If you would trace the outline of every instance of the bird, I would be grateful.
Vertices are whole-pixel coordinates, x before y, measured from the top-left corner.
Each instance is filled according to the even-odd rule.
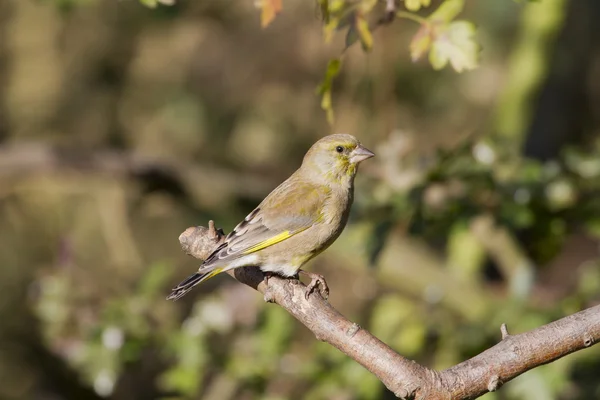
[[[268,277],[278,275],[285,278],[296,277],[301,273],[312,278],[305,291],[306,299],[320,283],[326,294],[328,290],[324,276],[301,269],[307,262],[325,250],[339,237],[346,225],[354,197],[354,182],[359,163],[376,155],[350,134],[333,134],[323,137],[313,144],[304,156],[301,166],[286,180],[277,187],[228,234],[223,241],[202,263],[197,271],[172,289],[166,300],[178,300],[199,284],[219,274],[239,267],[258,266],[264,274],[268,285]]]

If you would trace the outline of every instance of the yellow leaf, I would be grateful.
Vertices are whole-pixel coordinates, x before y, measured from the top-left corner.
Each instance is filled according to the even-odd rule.
[[[450,22],[463,10],[464,6],[464,0],[446,0],[427,18],[432,21]]]
[[[333,126],[334,120],[334,112],[332,107],[331,92],[332,91],[327,91],[329,92],[324,93],[322,98],[321,105],[322,109],[325,110],[328,123]]]
[[[330,17],[330,19],[328,23],[324,25],[323,30],[324,37],[325,41],[325,43],[329,43],[340,22],[338,18],[334,17]]]
[[[371,49],[373,44],[373,40],[371,32],[370,32],[368,23],[365,18],[361,15],[357,14],[355,22],[357,31],[364,49],[367,51]]]
[[[336,13],[342,10],[343,10],[346,5],[346,2],[343,0],[331,0],[329,3],[329,12],[332,13]]]
[[[377,0],[362,0],[359,5],[360,12],[363,14],[366,14],[370,12],[374,7],[377,3]]]
[[[431,0],[405,0],[405,7],[410,11],[417,11],[422,7],[427,7],[431,4]]]
[[[321,104],[322,109],[326,111],[327,119],[330,125],[332,125],[334,121],[334,113],[332,103],[332,97],[331,92],[334,78],[338,75],[341,67],[341,59],[333,59],[329,61],[324,79],[323,80],[317,89],[318,93],[322,96]]]
[[[256,7],[261,9],[261,23],[262,29],[266,27],[275,19],[276,15],[282,11],[282,0],[258,0],[255,4]]]
[[[410,48],[411,58],[414,63],[421,58],[424,53],[429,52],[432,40],[431,24],[422,24],[420,28],[417,32],[413,37],[410,44]]]
[[[430,62],[434,69],[438,70],[443,68],[449,63],[459,73],[466,70],[471,70],[477,67],[479,47],[474,38],[475,32],[475,28],[472,23],[465,21],[456,21],[449,24],[446,24],[436,29],[435,36],[429,55]]]

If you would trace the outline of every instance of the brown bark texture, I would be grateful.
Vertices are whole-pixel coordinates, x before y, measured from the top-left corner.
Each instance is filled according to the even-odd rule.
[[[263,273],[256,267],[237,268],[229,273],[232,277],[262,293],[266,302],[277,303],[303,324],[320,340],[329,343],[359,363],[379,378],[384,385],[400,399],[425,400],[443,400],[474,399],[488,392],[497,390],[505,383],[531,369],[550,362],[576,351],[592,346],[600,340],[600,304],[528,332],[514,335],[509,334],[506,325],[502,325],[499,334],[502,338],[499,343],[474,357],[452,367],[441,371],[430,369],[402,356],[357,324],[350,321],[341,314],[315,290],[307,300],[305,296],[305,286],[296,279],[284,279],[272,275],[265,284]],[[187,254],[201,260],[205,259],[224,238],[223,231],[215,229],[214,223],[210,220],[209,227],[190,227],[178,237],[182,248]]]

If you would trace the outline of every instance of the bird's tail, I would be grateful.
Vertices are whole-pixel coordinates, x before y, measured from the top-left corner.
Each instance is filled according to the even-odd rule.
[[[212,267],[208,267],[204,270],[196,273],[190,276],[173,288],[171,294],[165,299],[175,301],[179,299],[189,292],[195,286],[200,283],[209,279],[224,270],[221,268]]]

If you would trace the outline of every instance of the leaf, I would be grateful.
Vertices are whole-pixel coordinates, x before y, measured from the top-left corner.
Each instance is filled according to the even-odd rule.
[[[360,39],[356,24],[354,23],[352,24],[351,24],[347,32],[345,40],[345,44],[346,48],[348,48],[352,45],[358,40]]]
[[[415,62],[421,58],[423,54],[429,51],[432,43],[432,35],[431,24],[427,23],[426,24],[422,24],[420,28],[417,32],[413,37],[410,44],[410,52],[412,61]]]
[[[369,13],[375,6],[377,4],[377,0],[362,0],[359,4],[359,10],[363,16]]]
[[[430,6],[431,2],[431,0],[405,0],[405,6],[407,10],[412,11],[417,11],[421,8],[423,7],[424,8]]]
[[[349,25],[351,29],[354,24],[354,12],[350,12],[351,8],[344,0],[329,0],[328,3],[328,13],[327,11],[328,18],[324,27],[325,42],[329,43],[332,37],[334,31],[339,30]]]
[[[156,8],[158,4],[158,1],[156,0],[140,0],[140,3],[150,8]]]
[[[324,79],[321,83],[317,88],[318,94],[322,96],[321,105],[322,109],[326,111],[327,117],[329,124],[333,124],[334,118],[334,114],[332,106],[332,100],[331,93],[333,82],[335,78],[339,73],[341,66],[341,59],[333,59],[329,61]]]
[[[337,13],[343,10],[347,5],[345,1],[346,0],[332,0],[330,1],[329,2],[329,12],[333,14]]]
[[[443,68],[449,63],[459,73],[465,70],[477,68],[479,47],[474,38],[476,27],[468,21],[452,21],[462,10],[464,6],[464,0],[446,0],[423,23],[411,41],[410,47],[411,57],[414,62],[420,59],[425,53],[429,51],[429,60],[434,69],[439,70]]]
[[[171,276],[172,269],[166,264],[162,263],[156,263],[146,270],[138,285],[137,292],[143,296],[151,298],[159,293],[163,289],[166,282]]]
[[[368,23],[363,15],[357,13],[355,19],[355,25],[362,45],[364,50],[368,51],[372,48],[373,44],[373,39],[369,27]]]
[[[141,4],[142,4],[150,8],[155,8],[159,5],[157,4],[170,5],[168,6],[173,5],[175,4],[175,0],[139,0]]]
[[[256,7],[261,9],[261,27],[265,28],[275,19],[276,15],[282,11],[282,0],[258,0],[254,3]]]
[[[318,0],[318,1],[323,19],[323,20],[326,24],[329,23],[330,19],[329,2],[328,0]]]
[[[464,5],[464,0],[446,0],[437,8],[435,12],[432,13],[428,19],[431,21],[444,22],[448,23],[452,21],[463,9]]]
[[[362,47],[364,51],[370,51],[373,45],[373,38],[367,21],[364,15],[360,12],[353,12],[347,20],[349,20],[349,28],[347,32],[345,42],[346,48],[348,48],[358,40],[360,40]],[[338,25],[338,29],[339,29],[346,25],[344,22]]]
[[[435,38],[431,46],[429,57],[430,62],[434,69],[439,70],[444,68],[449,62],[454,70],[459,73],[466,70],[471,70],[477,67],[478,63],[478,45],[474,38],[476,29],[474,25],[467,21],[456,21],[442,27],[435,32]]]

